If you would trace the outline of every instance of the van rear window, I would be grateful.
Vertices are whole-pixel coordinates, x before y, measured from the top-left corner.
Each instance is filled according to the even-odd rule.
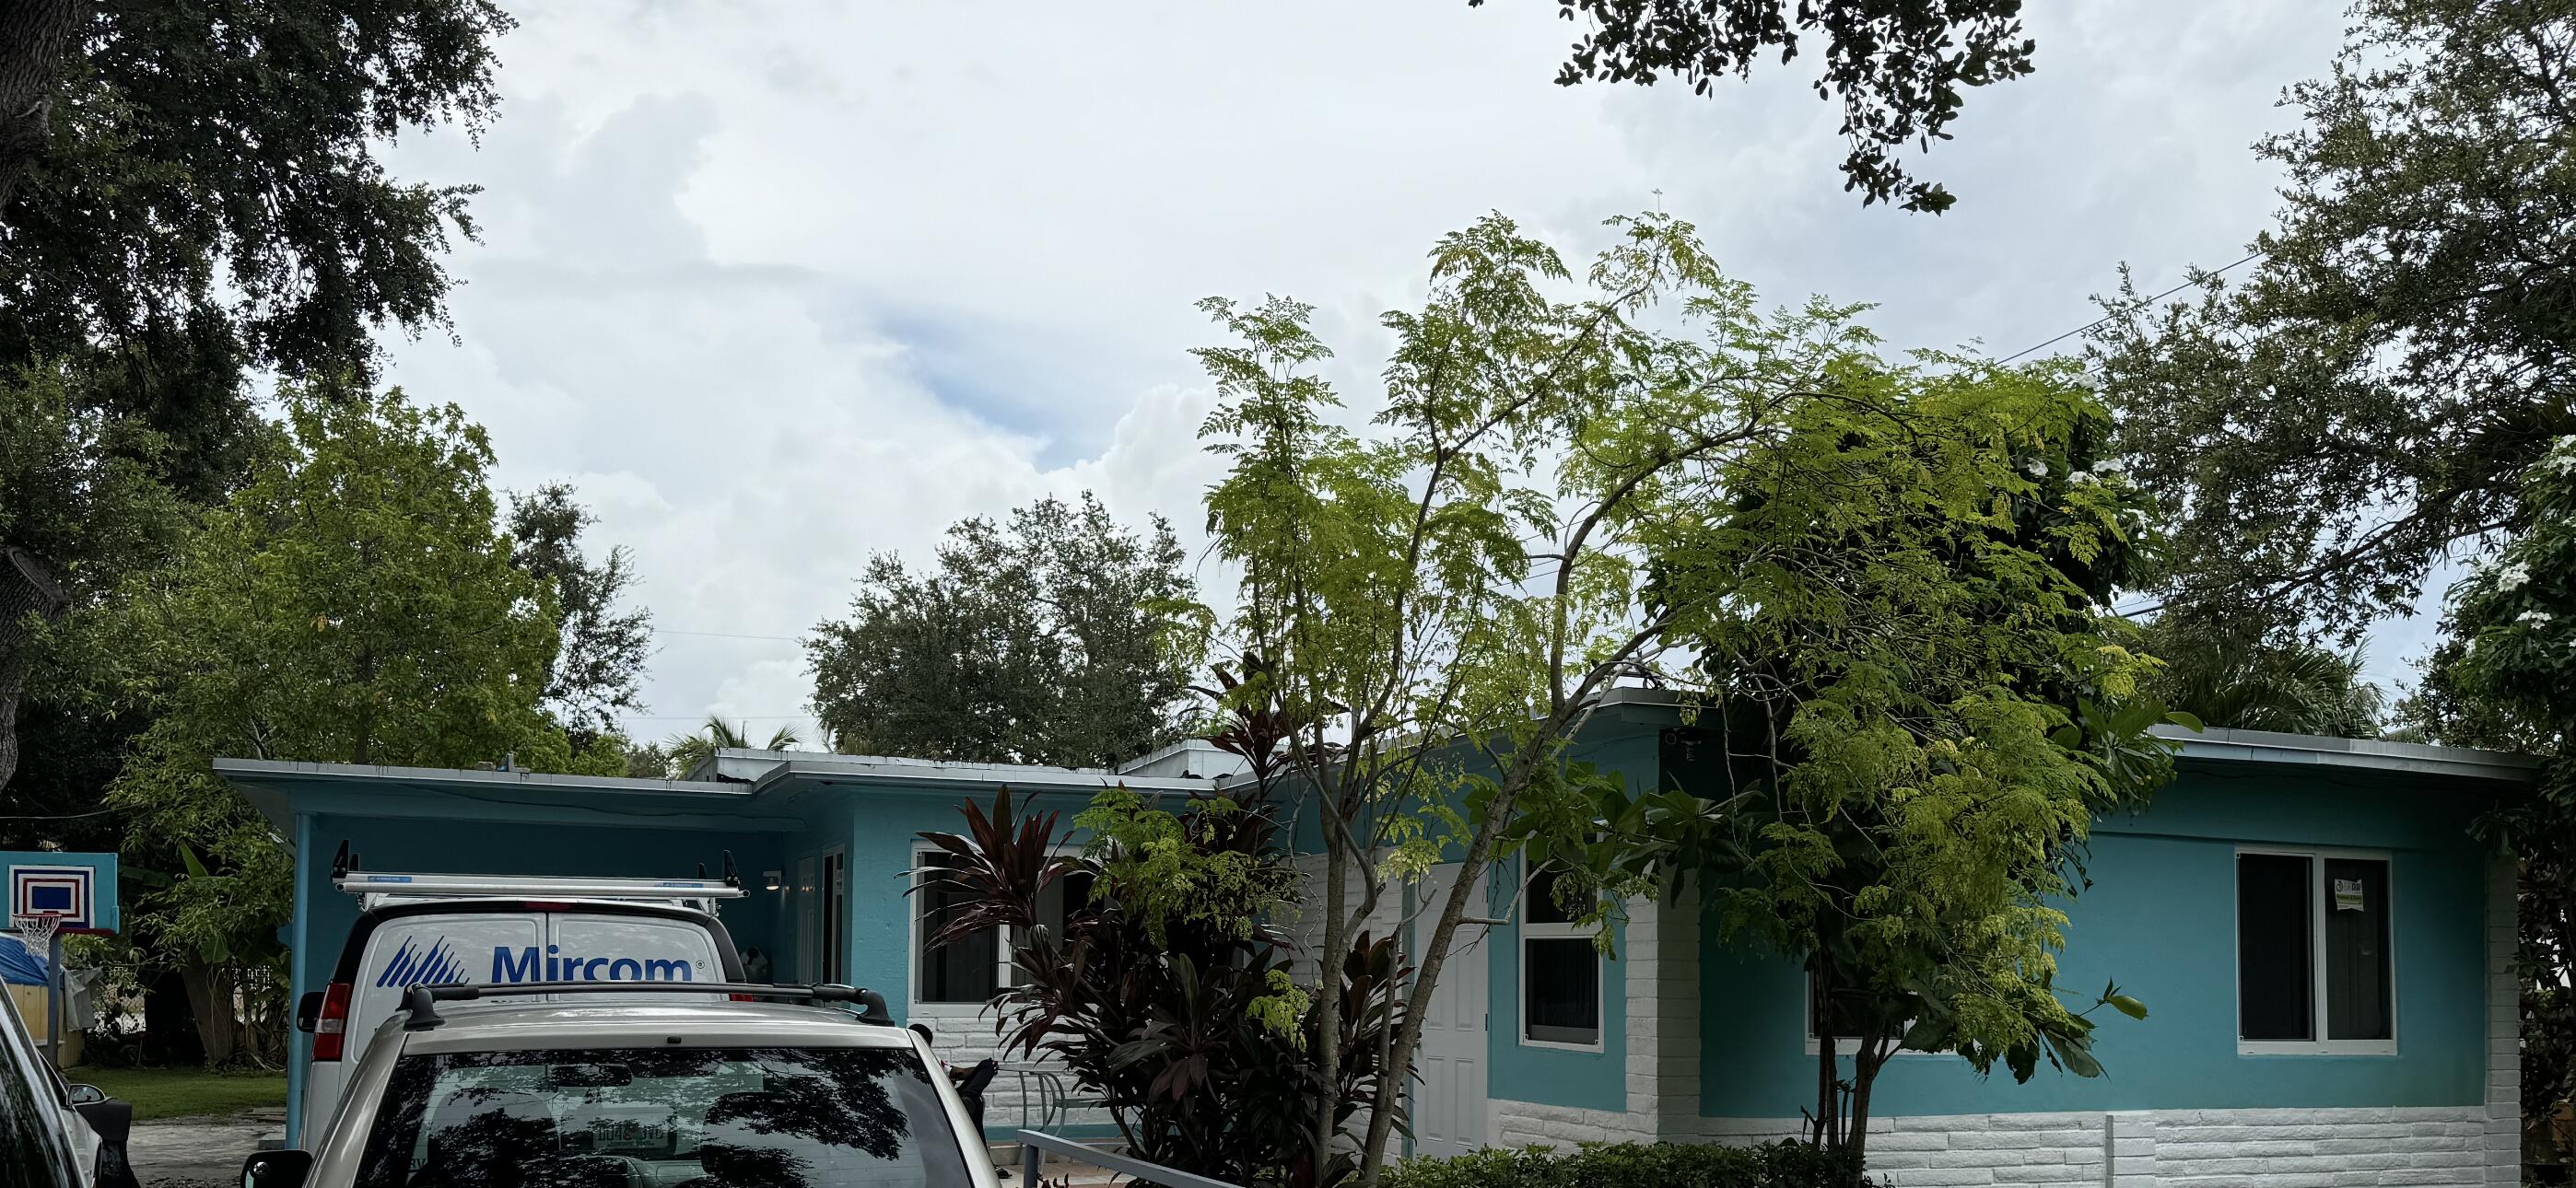
[[[902,1049],[664,1047],[504,1051],[405,1056],[398,1062],[363,1156],[358,1184],[365,1188],[623,1188],[635,1184],[715,1188],[960,1188],[969,1183],[961,1151],[929,1074],[915,1054]]]

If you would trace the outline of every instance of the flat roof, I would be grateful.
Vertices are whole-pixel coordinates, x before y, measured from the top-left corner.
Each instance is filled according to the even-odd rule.
[[[1010,787],[1026,792],[1087,793],[1118,786],[1151,793],[1204,793],[1219,786],[1207,779],[1124,776],[1107,770],[947,762],[887,757],[724,749],[694,774],[715,774],[715,779],[650,779],[513,771],[216,758],[211,770],[240,789],[257,809],[284,832],[292,829],[297,794],[343,793],[365,798],[368,811],[400,816],[445,816],[454,802],[396,794],[425,790],[577,818],[651,808],[654,822],[664,828],[724,827],[756,831],[790,828],[800,823],[780,802],[814,790],[857,787],[904,791]]]
[[[2321,766],[2526,783],[2536,782],[2541,760],[2516,753],[2415,743],[2210,727],[2196,732],[2173,725],[2151,727],[2153,736],[2182,742],[2180,757],[2187,760]],[[1685,702],[1684,695],[1668,690],[1622,687],[1605,693],[1602,705],[1679,710]]]

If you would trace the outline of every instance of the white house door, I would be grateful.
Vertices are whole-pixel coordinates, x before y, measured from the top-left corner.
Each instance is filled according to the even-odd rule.
[[[1490,955],[1483,925],[1464,925],[1458,930],[1426,1014],[1417,1059],[1419,1074],[1412,1114],[1416,1155],[1437,1157],[1455,1156],[1485,1145],[1488,1065],[1488,970]],[[1418,892],[1423,908],[1413,927],[1414,952],[1427,942],[1458,871],[1454,864],[1437,867]],[[1486,898],[1472,899],[1469,916],[1484,915]]]

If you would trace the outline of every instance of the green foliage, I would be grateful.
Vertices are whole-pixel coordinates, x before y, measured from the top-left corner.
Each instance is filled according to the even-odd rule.
[[[166,954],[217,965],[269,954],[288,911],[288,859],[266,823],[208,767],[215,756],[451,767],[515,756],[519,767],[559,771],[572,762],[570,745],[539,708],[558,633],[550,587],[514,565],[485,476],[493,459],[483,433],[452,407],[420,408],[395,391],[381,396],[299,387],[284,398],[290,445],[226,506],[212,513],[166,569],[141,576],[79,629],[116,642],[125,683],[160,713],[111,789],[108,803],[127,814],[128,852],[189,873],[139,903],[137,926]]]
[[[778,751],[796,749],[803,740],[793,724],[780,726],[756,749],[752,742],[748,723],[738,727],[717,715],[711,715],[696,733],[673,735],[662,744],[629,753],[629,769],[641,772],[643,766],[658,758],[664,765],[653,772],[654,777],[684,778],[722,749],[744,750],[759,749]]]
[[[1702,765],[1654,792],[1594,781],[1580,811],[1524,821],[1533,861],[1553,860],[1620,894],[1699,892],[1717,934],[1801,961],[1816,987],[1817,1011],[1861,1037],[1848,1081],[1820,1075],[1819,1144],[1862,1150],[1873,1077],[1898,1047],[1957,1052],[1983,1073],[1999,1063],[2026,1080],[2043,1059],[2078,1075],[2097,1075],[2087,1019],[2061,1002],[2054,975],[2084,842],[2094,816],[2136,809],[2170,772],[2170,745],[2146,735],[2168,712],[2139,688],[2156,667],[2108,604],[2152,545],[2141,492],[2102,456],[2109,419],[2063,364],[2015,369],[1937,355],[1900,367],[1850,353],[1825,374],[1816,397],[1783,410],[1786,433],[1737,464],[1726,503],[1651,540],[1652,598],[1679,611],[1674,633],[1695,643]],[[2136,1004],[2108,987],[2097,1000],[2127,1011]]]
[[[1795,57],[1805,36],[1824,35],[1824,68],[1813,85],[1819,99],[1839,101],[1850,152],[1842,167],[1847,191],[1860,190],[1865,204],[1898,200],[1905,209],[1941,213],[1956,201],[1941,185],[1913,180],[1894,155],[1906,146],[1951,139],[1945,129],[1965,103],[1961,91],[2030,74],[2035,43],[2021,36],[2021,0],[1957,0],[1878,3],[1857,0],[1594,0],[1558,0],[1559,14],[1585,30],[1555,78],[1561,86],[1590,81],[1652,83],[1669,74],[1704,97],[1727,75],[1749,78],[1757,60],[1777,51],[1783,64]]]
[[[815,711],[838,750],[965,761],[1108,768],[1177,738],[1193,656],[1176,646],[1194,587],[1168,525],[1157,516],[1148,536],[1120,527],[1087,491],[1074,507],[1050,497],[1013,512],[1007,529],[979,516],[952,525],[931,570],[914,573],[892,554],[871,559],[846,619],[822,621],[806,644],[816,682]]]
[[[160,481],[154,465],[164,446],[157,434],[94,406],[82,375],[61,367],[27,367],[0,378],[0,788],[10,785],[21,752],[15,724],[22,690],[38,668],[77,669],[80,656],[44,628],[46,622],[71,609],[93,606],[134,568],[157,561],[185,527],[180,502]]]
[[[2508,798],[2479,822],[2479,831],[2517,857],[2522,1026],[2522,1105],[2527,1127],[2540,1127],[2576,1089],[2576,924],[2576,733],[2566,708],[2576,704],[2576,435],[2559,437],[2523,477],[2516,495],[2529,518],[2526,530],[2458,587],[2444,623],[2446,640],[2426,662],[2424,684],[2400,711],[2436,742],[2513,748],[2545,758],[2537,795]]]
[[[1074,818],[1073,829],[1088,836],[1084,853],[1100,866],[1095,895],[1113,898],[1156,944],[1164,944],[1174,923],[1251,940],[1262,931],[1259,921],[1273,918],[1292,900],[1294,876],[1277,854],[1259,849],[1205,847],[1200,836],[1247,811],[1222,795],[1193,799],[1182,815],[1149,805],[1143,796],[1120,787],[1096,794],[1091,806]]]
[[[55,76],[48,123],[32,162],[13,152],[2,161],[15,184],[0,215],[0,362],[85,352],[98,342],[140,350],[171,377],[205,380],[163,392],[181,419],[229,399],[239,365],[273,365],[292,375],[330,374],[372,360],[371,331],[390,322],[415,331],[437,324],[450,280],[438,260],[450,230],[471,234],[464,207],[473,187],[406,184],[388,175],[377,153],[402,133],[458,122],[470,136],[495,109],[493,42],[513,21],[491,0],[364,0],[352,3],[242,6],[92,5],[61,63],[9,62]]]
[[[2109,399],[2121,415],[2122,446],[2147,484],[2180,516],[2174,559],[2162,582],[2171,600],[2203,621],[2338,626],[2349,643],[2376,613],[2408,609],[2449,542],[2514,529],[2528,519],[2515,479],[2559,435],[2576,430],[2568,352],[2576,343],[2576,257],[2561,230],[2576,189],[2576,145],[2566,91],[2576,14],[2563,0],[2362,0],[2348,46],[2329,76],[2292,87],[2286,104],[2306,112],[2306,127],[2261,142],[2260,154],[2289,172],[2281,225],[2255,242],[2261,261],[2243,285],[2163,310],[2146,308],[2125,283],[2098,351]]]
[[[619,605],[637,579],[626,547],[614,546],[596,563],[582,553],[580,534],[597,520],[568,484],[554,483],[511,497],[508,520],[514,565],[553,585],[562,625],[558,649],[546,676],[545,707],[581,747],[593,746],[616,731],[618,712],[639,706],[639,686],[651,648],[651,614],[643,608],[621,609]]]
[[[1863,1181],[1856,1165],[1840,1156],[1804,1144],[1778,1143],[1749,1147],[1691,1144],[1586,1143],[1569,1153],[1542,1146],[1518,1149],[1488,1148],[1449,1159],[1411,1159],[1391,1168],[1383,1182],[1389,1188],[1840,1188]]]
[[[245,371],[272,367],[290,376],[326,376],[372,364],[374,331],[392,324],[414,333],[439,325],[450,280],[439,261],[451,232],[471,236],[466,187],[409,184],[387,174],[379,152],[399,136],[453,123],[471,136],[494,109],[492,43],[512,22],[491,0],[364,0],[334,4],[158,5],[35,0],[12,7],[0,68],[10,100],[0,122],[0,361],[13,420],[32,386],[64,382],[82,436],[83,465],[131,468],[102,488],[49,480],[33,497],[0,491],[0,519],[27,508],[46,515],[95,492],[140,497],[129,481],[139,472],[166,488],[162,498],[198,508],[219,504],[242,482],[271,437],[245,392]],[[99,790],[150,715],[121,694],[114,659],[67,655],[56,648],[45,670],[27,681],[33,782],[12,788],[33,812],[75,815],[97,811]],[[140,522],[111,510],[63,517],[43,542],[0,535],[58,578],[109,590]],[[19,677],[0,672],[0,753],[17,751]],[[96,846],[107,818],[79,818],[43,838]],[[0,671],[9,668],[11,613],[0,627]]]
[[[2173,707],[2189,713],[2208,726],[2357,738],[2378,738],[2386,700],[2378,686],[2362,679],[2359,653],[2345,654],[2299,639],[2266,639],[2261,631],[2197,622],[2178,610],[2160,617],[2144,631],[2145,648],[2166,665],[2149,682],[2150,693]]]
[[[1299,988],[1289,976],[1290,945],[1273,927],[1296,879],[1267,805],[1194,796],[1176,812],[1150,807],[1134,793],[1114,788],[1097,796],[1075,828],[1095,831],[1079,857],[1060,856],[1056,813],[1034,814],[999,792],[991,811],[965,805],[966,833],[923,833],[948,859],[924,873],[922,887],[965,893],[967,904],[931,941],[990,947],[994,929],[1007,929],[1017,976],[993,1001],[1004,1048],[1057,1057],[1087,1092],[1100,1095],[1131,1152],[1156,1163],[1238,1184],[1310,1188],[1346,1183],[1356,1172],[1345,1131],[1361,1106],[1373,1099],[1383,1063],[1376,1059],[1398,1014],[1400,966],[1393,938],[1356,937],[1332,990]],[[1042,920],[1038,906],[1050,890],[1065,896],[1074,879],[1088,879],[1091,894],[1067,899],[1061,930]],[[1337,1028],[1337,1048],[1354,1054],[1327,1074],[1313,1057],[1326,1026]],[[1320,1161],[1310,1140],[1318,1126],[1342,1141]]]
[[[2081,1037],[2045,990],[2046,968],[2013,969],[2016,953],[2044,958],[2054,929],[2036,891],[1993,872],[2044,853],[2088,808],[2159,777],[2162,752],[2126,745],[2161,713],[2129,704],[2143,661],[2098,632],[2098,602],[2134,569],[2138,511],[2125,483],[2095,467],[2108,421],[2056,367],[2009,371],[1951,359],[1890,368],[1852,308],[1821,300],[1770,313],[1707,257],[1690,225],[1661,215],[1612,220],[1614,240],[1579,280],[1552,248],[1495,214],[1437,244],[1424,306],[1381,319],[1396,338],[1370,434],[1356,433],[1314,368],[1329,354],[1296,301],[1204,302],[1238,344],[1199,351],[1221,398],[1202,433],[1231,467],[1207,497],[1216,552],[1242,568],[1241,604],[1223,626],[1250,664],[1222,708],[1262,707],[1284,723],[1282,782],[1308,798],[1325,839],[1324,949],[1335,951],[1396,882],[1454,852],[1461,868],[1449,896],[1435,906],[1392,1060],[1409,1063],[1423,1010],[1481,874],[1528,838],[1622,890],[1649,878],[1652,857],[1609,870],[1629,847],[1616,838],[1584,841],[1596,820],[1647,820],[1606,777],[1568,762],[1567,748],[1613,687],[1635,677],[1754,698],[1796,731],[1795,792],[1823,824],[1840,798],[1905,808],[1887,827],[1928,835],[1901,857],[1963,938],[1980,910],[2014,943],[1980,950],[1943,999],[2041,1020],[2017,1030],[1981,1014],[1958,1021],[1981,1060],[2066,1050]],[[1832,862],[1831,833],[1786,821],[1770,856],[1785,908],[1799,874]],[[1870,907],[1899,947],[1908,885],[1894,877]],[[1393,1114],[1380,1108],[1362,1157],[1382,1159]],[[2052,681],[2045,699],[2024,692],[2023,679]],[[1931,845],[1927,836],[1956,828],[1957,846]],[[1729,659],[1695,673],[1687,656]]]

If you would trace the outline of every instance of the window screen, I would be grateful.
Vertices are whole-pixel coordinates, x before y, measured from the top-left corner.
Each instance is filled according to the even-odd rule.
[[[848,933],[846,856],[836,852],[824,855],[822,861],[822,933],[819,953],[822,981],[841,982],[848,978],[844,953]]]
[[[2311,1009],[2313,991],[2311,917],[2316,892],[2311,859],[2301,855],[2247,854],[2238,855],[2238,958],[2240,1039],[2259,1041],[2301,1041],[2315,1039]]]
[[[1599,957],[1590,938],[1531,938],[1525,941],[1524,960],[1526,1037],[1536,1041],[1590,1045],[1600,1041],[1600,994]]]
[[[971,897],[966,893],[926,884],[916,895],[921,907],[916,941],[922,948],[917,964],[920,971],[920,1001],[934,1003],[986,1003],[1000,988],[1000,952],[997,930],[981,929],[949,945],[931,944],[947,922],[958,917]],[[922,855],[923,867],[944,866],[955,860],[950,854],[932,853]]]
[[[2324,863],[2326,886],[2325,967],[2329,1040],[2385,1040],[2393,1038],[2390,985],[2388,890],[2388,864],[2382,860],[2327,859]]]
[[[1589,928],[1576,922],[1579,913],[1566,911],[1555,895],[1557,880],[1568,877],[1563,871],[1543,867],[1529,879],[1522,898],[1523,1039],[1540,1042],[1591,1045],[1601,1042],[1601,986],[1600,959]]]

